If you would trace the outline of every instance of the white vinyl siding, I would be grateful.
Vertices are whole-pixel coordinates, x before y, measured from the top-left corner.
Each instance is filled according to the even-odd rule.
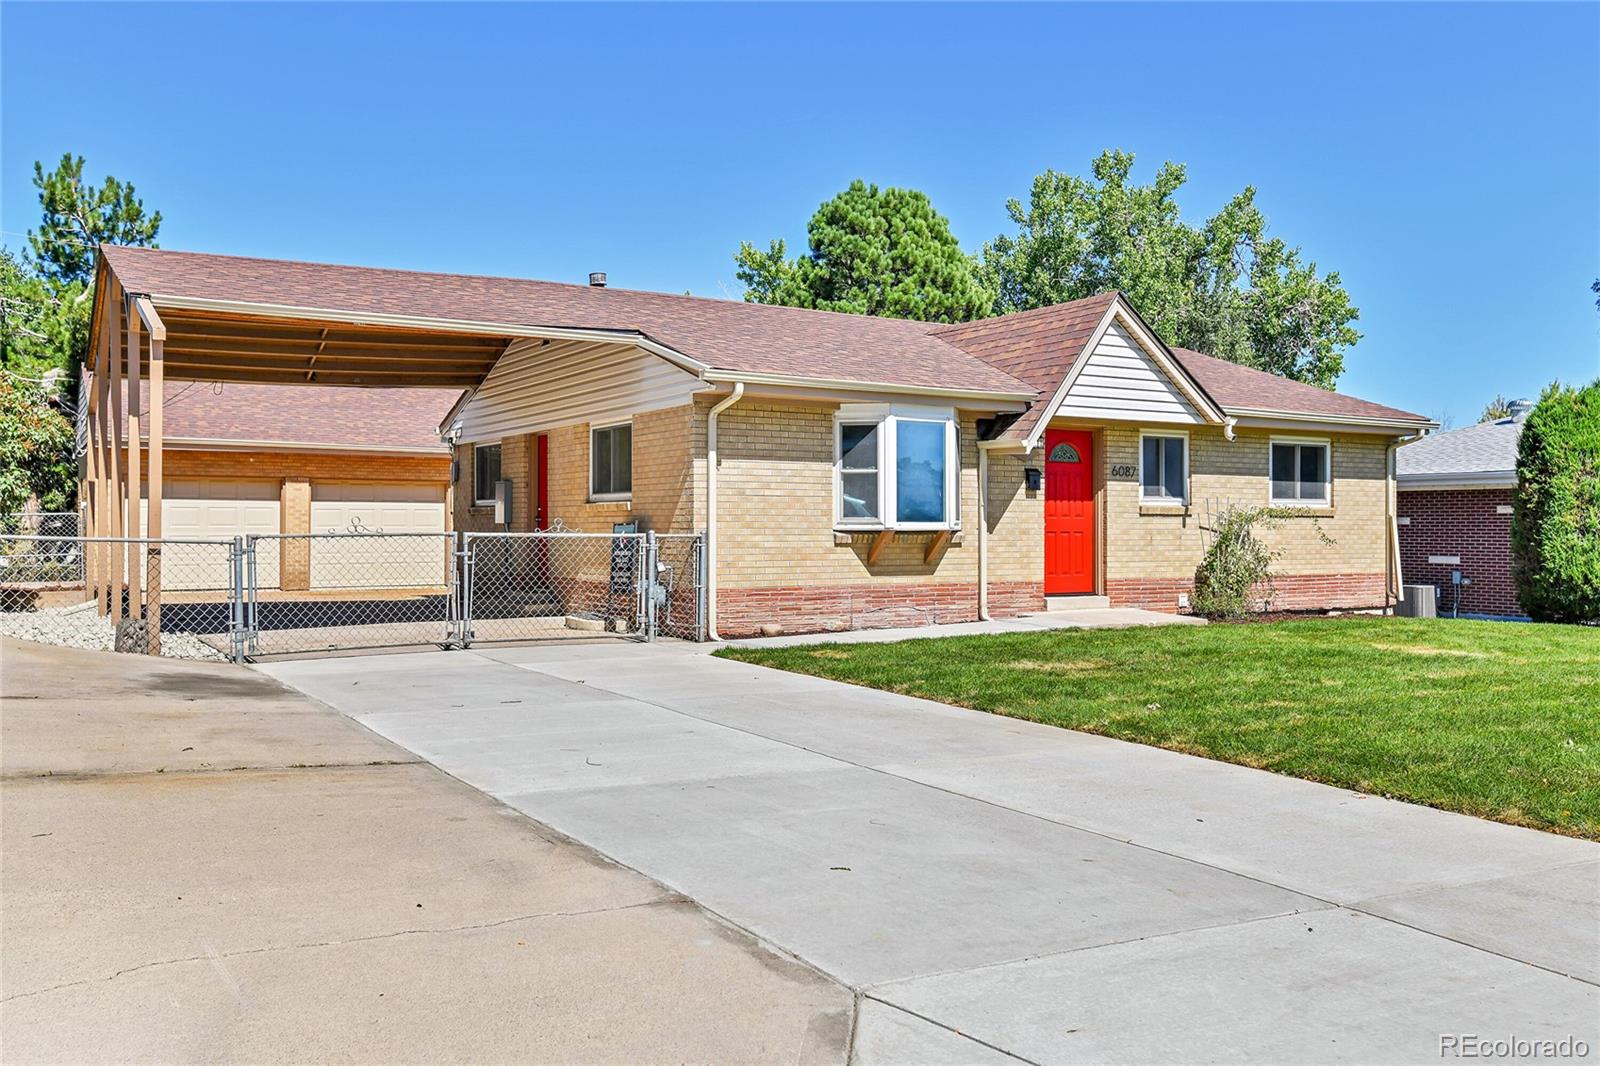
[[[511,346],[455,418],[463,444],[486,441],[573,424],[619,422],[636,414],[689,404],[696,389],[706,387],[696,377],[652,354],[626,344],[532,340]]]
[[[1076,376],[1056,414],[1064,417],[1125,420],[1152,423],[1201,424],[1204,420],[1168,377],[1120,323],[1113,322]]]

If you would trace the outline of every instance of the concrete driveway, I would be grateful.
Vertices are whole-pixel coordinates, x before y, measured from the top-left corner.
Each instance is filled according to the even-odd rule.
[[[812,964],[861,993],[853,1047],[856,1062],[1077,1061],[1439,1061],[1442,1040],[1463,1034],[1536,1039],[1578,1036],[1600,1055],[1600,846],[1168,752],[709,657],[682,647],[603,644],[280,663],[264,668],[494,797],[693,898],[746,930]]]
[[[665,888],[537,825],[352,722],[265,677],[232,667],[0,642],[0,727],[3,731],[3,865],[0,874],[0,1047],[11,1062],[844,1062],[854,1006],[851,993]]]

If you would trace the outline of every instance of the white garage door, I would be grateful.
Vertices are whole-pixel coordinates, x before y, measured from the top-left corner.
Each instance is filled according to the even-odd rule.
[[[278,534],[280,527],[280,489],[277,481],[236,481],[168,479],[163,488],[162,537],[180,539],[231,539],[238,534]],[[148,499],[142,501],[141,518],[148,523]]]
[[[311,583],[313,588],[431,588],[444,584],[449,551],[443,536],[446,526],[445,487],[434,485],[374,485],[312,484],[311,528],[314,533],[432,534],[436,536],[364,538],[341,541],[313,538],[311,552]]]
[[[252,481],[167,479],[163,489],[162,537],[172,539],[231,539],[238,535],[279,533],[280,525],[280,487],[278,481]],[[172,545],[164,551],[163,584],[169,590],[225,588],[228,582],[227,555],[223,550],[201,546]],[[141,521],[148,530],[148,499],[141,500]]]

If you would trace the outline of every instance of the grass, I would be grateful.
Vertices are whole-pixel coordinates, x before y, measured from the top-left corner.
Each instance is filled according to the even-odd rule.
[[[718,655],[1161,747],[1459,812],[1591,839],[1600,839],[1600,630],[1572,626],[1342,616],[1256,624],[1030,633],[863,644],[724,649]]]

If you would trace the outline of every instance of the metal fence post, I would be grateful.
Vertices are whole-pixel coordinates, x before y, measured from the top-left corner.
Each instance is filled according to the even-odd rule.
[[[247,594],[245,616],[245,631],[250,650],[253,654],[258,651],[259,643],[257,608],[258,592],[257,548],[257,538],[253,535],[247,535],[245,540],[243,549],[246,575]]]
[[[244,553],[243,537],[236,534],[229,547],[229,624],[231,657],[236,664],[243,665],[245,654]]]
[[[706,639],[707,597],[707,559],[705,534],[702,532],[696,535],[694,542],[694,568],[696,585],[694,598],[696,614],[695,625],[695,641],[702,641]]]
[[[645,598],[645,642],[652,642],[656,639],[657,617],[657,591],[659,580],[659,543],[655,530],[646,532],[643,571]]]
[[[473,591],[475,562],[473,552],[473,541],[470,533],[462,533],[461,538],[461,550],[459,555],[461,575],[461,620],[459,625],[460,633],[459,641],[462,648],[469,647],[474,636],[472,621],[473,617]]]

